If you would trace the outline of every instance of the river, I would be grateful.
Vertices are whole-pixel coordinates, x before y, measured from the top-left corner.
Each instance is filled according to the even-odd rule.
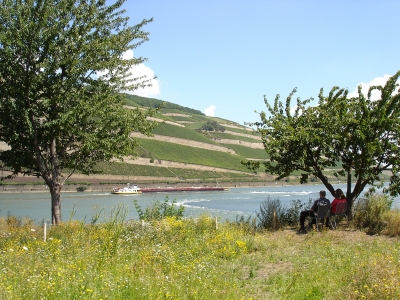
[[[139,218],[132,199],[136,199],[142,210],[153,205],[156,200],[163,201],[167,195],[170,200],[176,200],[176,204],[185,206],[185,216],[194,217],[206,213],[220,218],[221,221],[228,220],[235,220],[237,216],[255,216],[260,210],[260,204],[269,197],[273,199],[279,198],[282,204],[289,207],[292,200],[300,200],[304,203],[308,202],[310,198],[314,199],[318,197],[318,192],[322,189],[326,189],[321,185],[296,185],[292,186],[276,186],[236,188],[232,188],[228,191],[204,192],[148,193],[136,195],[113,195],[108,192],[62,192],[62,218],[64,222],[70,219],[83,220],[88,223],[93,217],[102,211],[102,216],[98,221],[104,221],[108,219],[112,211],[120,207],[126,209],[127,215],[126,220]],[[36,223],[51,220],[51,202],[49,193],[36,193],[6,193],[0,194],[0,217],[10,215],[33,219]],[[400,198],[396,197],[392,208],[400,208]],[[345,190],[345,184],[334,187]],[[328,196],[331,201],[333,198]]]

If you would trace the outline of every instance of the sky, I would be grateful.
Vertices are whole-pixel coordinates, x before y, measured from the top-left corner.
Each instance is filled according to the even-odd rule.
[[[278,93],[283,101],[296,86],[297,91],[292,101],[294,107],[297,96],[304,100],[311,98],[318,99],[319,90],[323,87],[326,95],[334,85],[348,89],[351,93],[356,91],[358,85],[385,84],[386,80],[400,70],[400,1],[396,0],[323,0],[131,0],[127,0],[123,7],[130,19],[130,25],[138,24],[144,19],[155,19],[143,28],[149,35],[149,40],[128,54],[149,59],[133,70],[134,75],[158,76],[152,87],[135,91],[137,95],[163,100],[201,111],[207,115],[222,118],[242,124],[260,121],[259,112],[265,111],[264,94],[272,104]]]

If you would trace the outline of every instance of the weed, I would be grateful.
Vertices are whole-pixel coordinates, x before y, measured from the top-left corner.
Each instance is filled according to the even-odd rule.
[[[162,203],[158,200],[154,203],[152,207],[147,207],[145,211],[142,210],[136,199],[134,201],[134,205],[137,212],[140,220],[148,221],[159,220],[169,217],[174,217],[178,219],[183,217],[184,212],[184,208],[181,204],[179,207],[175,205],[176,203],[176,199],[170,201],[167,195]]]

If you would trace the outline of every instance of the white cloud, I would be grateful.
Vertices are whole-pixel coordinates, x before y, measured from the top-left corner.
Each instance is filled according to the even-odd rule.
[[[291,116],[294,116],[295,112],[296,111],[298,107],[297,104],[295,106],[291,107],[290,112]],[[302,115],[302,111],[300,108],[299,115]]]
[[[215,113],[216,106],[212,105],[211,106],[205,109],[204,112],[206,116],[214,116],[214,111]]]
[[[362,82],[358,84],[354,91],[348,94],[348,98],[354,97],[358,97],[358,86],[361,85],[362,87],[362,92],[367,98],[368,91],[371,85],[372,86],[384,86],[387,82],[391,75],[385,75],[382,77],[377,77],[373,79],[368,83],[366,83]],[[380,99],[381,95],[380,91],[378,90],[374,90],[371,94],[371,100],[375,100]]]
[[[141,88],[137,90],[126,92],[128,93],[137,95],[145,97],[152,97],[156,96],[160,94],[160,85],[158,80],[154,78],[154,71],[149,68],[142,63],[140,64],[132,67],[130,71],[132,79],[133,78],[139,77],[145,75],[146,75],[147,79],[151,79],[150,84],[152,85],[149,87]],[[132,50],[129,50],[123,54],[123,59],[131,59],[135,56]]]

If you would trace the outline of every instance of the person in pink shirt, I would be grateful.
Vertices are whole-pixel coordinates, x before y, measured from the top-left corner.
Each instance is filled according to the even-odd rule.
[[[336,213],[337,204],[342,203],[347,201],[345,196],[342,190],[340,189],[336,189],[335,194],[335,198],[331,203],[331,210],[330,214],[333,215],[337,214]],[[326,218],[326,226],[328,226],[329,222],[329,218]]]

